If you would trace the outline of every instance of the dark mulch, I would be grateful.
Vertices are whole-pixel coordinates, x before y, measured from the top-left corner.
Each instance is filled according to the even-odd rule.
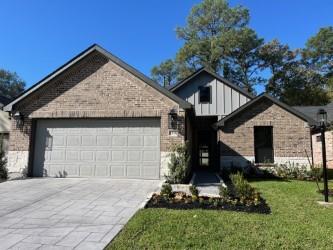
[[[171,198],[166,198],[157,194],[153,194],[152,198],[148,202],[144,208],[163,208],[179,210],[196,209],[221,210],[235,211],[251,213],[270,214],[271,210],[264,199],[260,200],[259,204],[255,205],[243,205],[239,203],[237,204],[233,204],[232,201],[227,201],[221,198],[217,197],[212,198],[205,196],[200,196],[198,200],[194,201],[192,200],[191,196],[182,195],[182,198],[173,197]]]

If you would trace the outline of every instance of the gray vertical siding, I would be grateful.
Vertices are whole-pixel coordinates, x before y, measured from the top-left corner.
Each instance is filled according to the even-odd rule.
[[[229,114],[250,100],[249,98],[238,91],[230,87],[222,82],[207,74],[202,74],[194,79],[190,82],[181,88],[175,91],[175,94],[194,105],[195,109],[196,116],[210,116],[212,115],[225,116]],[[211,103],[205,103],[203,104],[199,103],[199,86],[211,86],[212,92]]]

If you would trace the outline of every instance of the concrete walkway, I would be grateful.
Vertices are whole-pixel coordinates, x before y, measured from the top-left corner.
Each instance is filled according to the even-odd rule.
[[[203,171],[197,171],[193,174],[195,175],[194,177],[193,184],[197,186],[199,191],[200,191],[200,195],[219,195],[219,186],[223,183],[217,175],[217,174],[213,172]]]
[[[12,181],[0,183],[0,249],[103,249],[122,228],[125,223],[129,220],[140,207],[150,193],[158,190],[160,181],[133,180],[91,179],[69,179],[44,178]]]

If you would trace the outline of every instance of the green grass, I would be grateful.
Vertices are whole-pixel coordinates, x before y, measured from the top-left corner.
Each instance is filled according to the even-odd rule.
[[[333,208],[324,207],[317,204],[317,200],[323,200],[322,196],[316,193],[316,186],[314,182],[293,181],[289,182],[277,181],[256,181],[251,184],[258,188],[272,209],[272,215],[249,214],[240,212],[218,211],[192,210],[144,209],[139,211],[129,222],[118,236],[113,240],[107,249],[237,249],[333,249]],[[333,188],[333,182],[330,182],[330,188]]]

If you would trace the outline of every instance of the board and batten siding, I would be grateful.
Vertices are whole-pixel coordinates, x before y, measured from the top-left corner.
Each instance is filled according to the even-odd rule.
[[[174,93],[180,97],[194,105],[195,111],[196,116],[218,116],[222,117],[229,114],[243,105],[251,99],[237,90],[220,81],[212,76],[207,74],[203,74],[193,79],[192,78],[192,82],[190,82],[178,89]],[[211,103],[199,103],[199,86],[211,86]]]

